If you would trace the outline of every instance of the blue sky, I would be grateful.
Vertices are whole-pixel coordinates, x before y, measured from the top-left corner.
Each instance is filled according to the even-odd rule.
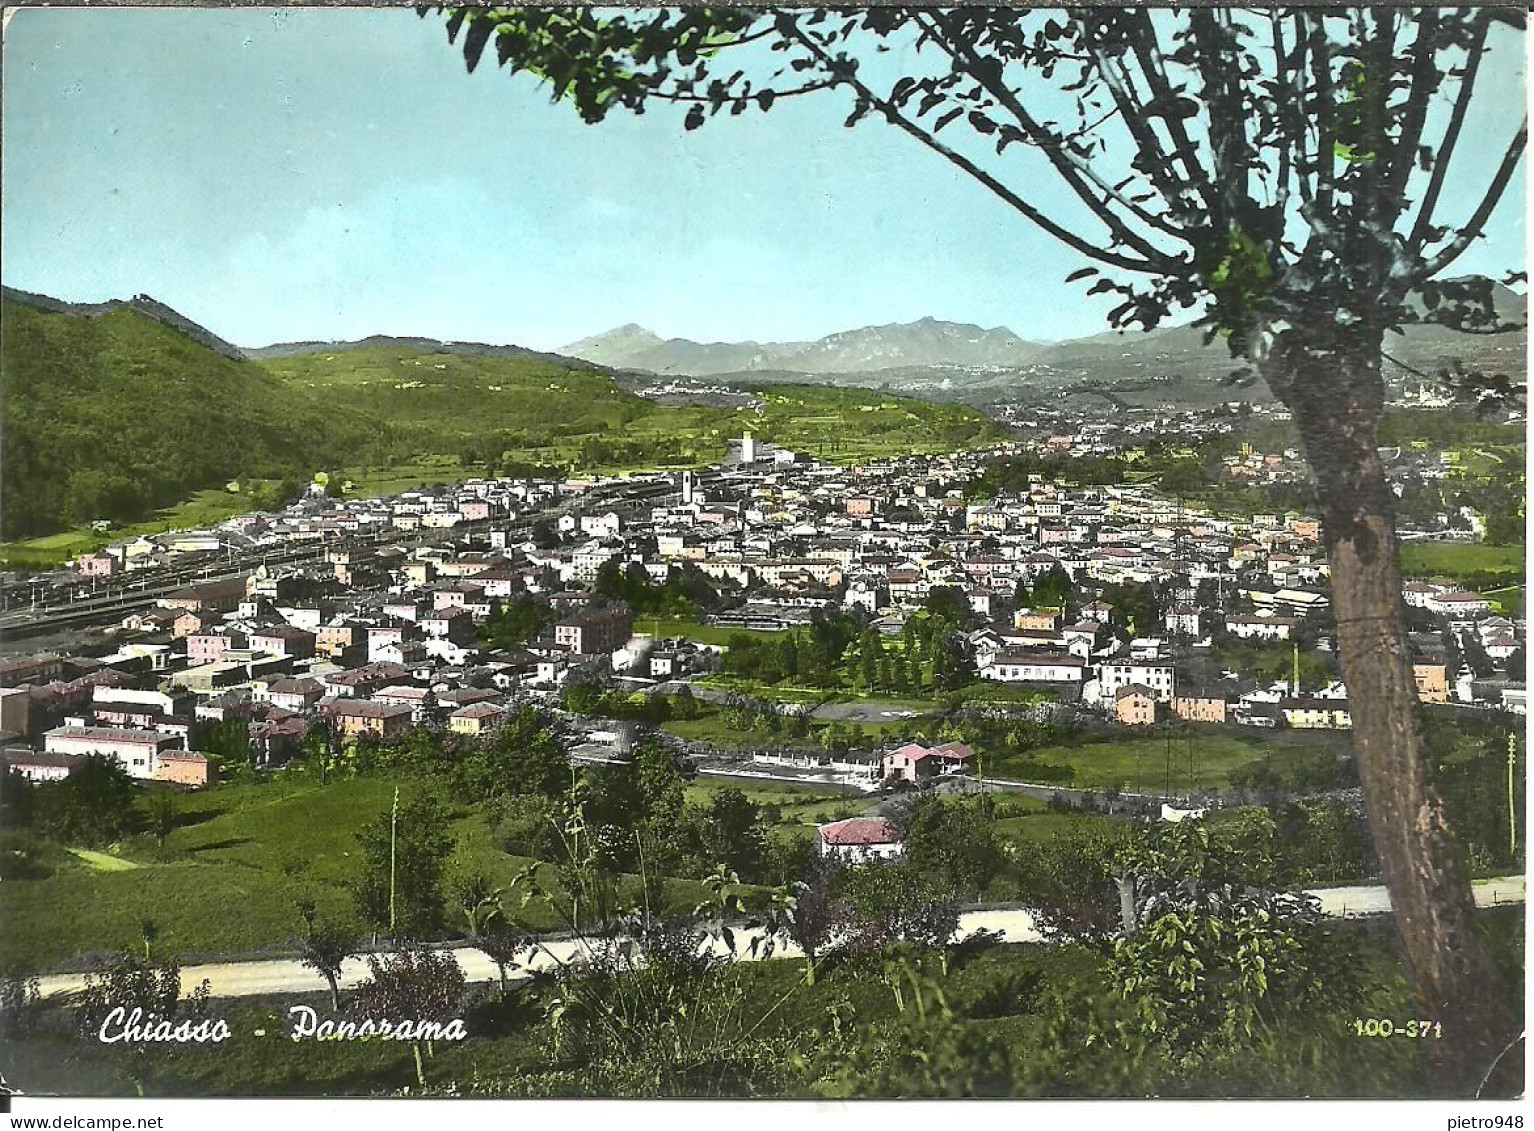
[[[1026,338],[1055,339],[1101,332],[1106,305],[1060,283],[1081,261],[942,162],[879,121],[843,130],[847,105],[841,93],[790,101],[686,134],[669,107],[588,127],[526,77],[510,78],[487,63],[470,76],[437,22],[403,11],[63,9],[15,11],[5,31],[3,229],[0,274],[8,285],[81,302],[148,292],[238,344],[389,333],[555,347],[625,322],[699,340],[806,339],[861,325],[933,317],[1009,327]],[[1460,265],[1494,273],[1523,263],[1522,179],[1495,216],[1490,239]],[[1521,105],[1520,69],[1493,55],[1494,76]],[[1510,124],[1473,122],[1465,148],[1509,133]]]

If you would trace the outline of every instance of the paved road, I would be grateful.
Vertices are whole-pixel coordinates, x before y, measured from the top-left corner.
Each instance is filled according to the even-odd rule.
[[[295,960],[284,959],[185,966],[181,971],[183,989],[189,990],[207,978],[212,997],[239,997],[276,994],[325,992],[328,988],[322,977]],[[967,937],[981,930],[1000,933],[1007,942],[1042,942],[1031,915],[1023,908],[971,911],[960,918],[959,938]],[[552,939],[543,943],[538,954],[524,969],[543,972],[580,958],[585,944],[569,939]],[[470,981],[490,981],[498,977],[495,965],[480,950],[462,945],[451,950]],[[39,990],[44,996],[75,991],[83,987],[83,974],[64,974],[39,978]],[[344,989],[365,981],[368,973],[365,956],[350,959],[343,965],[341,983]],[[795,945],[779,943],[775,957],[800,957],[801,953]],[[745,947],[749,938],[738,932],[737,945]],[[725,954],[722,943],[715,948],[721,955]]]
[[[231,962],[182,967],[182,986],[188,990],[207,978],[213,998],[325,992],[328,987],[320,976],[294,959]],[[1004,943],[1044,942],[1031,913],[1021,907],[968,911],[960,917],[958,937],[962,939],[981,931],[996,933]],[[1391,904],[1383,886],[1357,886],[1314,890],[1325,914],[1338,917],[1354,917],[1388,912]],[[1475,884],[1476,901],[1481,907],[1525,901],[1525,876],[1512,876]],[[544,971],[579,958],[584,944],[568,939],[548,939],[526,969]],[[451,951],[470,981],[490,981],[497,977],[496,967],[483,953],[472,947],[456,947]],[[75,991],[83,987],[83,975],[67,974],[39,978],[39,990],[44,996]],[[367,977],[367,962],[361,957],[348,960],[342,971],[342,988],[354,987]],[[799,957],[801,952],[791,944],[780,944],[774,954],[779,957]],[[743,947],[747,940],[742,936],[737,942]]]
[[[1388,893],[1383,886],[1349,886],[1317,889],[1313,892],[1320,900],[1323,913],[1339,917],[1354,917],[1390,913],[1392,906]],[[1526,897],[1526,878],[1521,875],[1474,882],[1473,887],[1477,905],[1485,907],[1524,902]]]

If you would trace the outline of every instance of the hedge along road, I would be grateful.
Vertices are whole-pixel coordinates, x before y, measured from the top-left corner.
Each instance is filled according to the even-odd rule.
[[[321,976],[295,959],[215,963],[181,968],[183,988],[195,987],[206,978],[212,997],[323,993],[328,988]],[[956,940],[984,932],[995,934],[999,943],[1046,943],[1031,913],[1023,908],[991,908],[966,911],[960,917]],[[1322,913],[1336,918],[1389,913],[1390,898],[1384,886],[1352,886],[1310,890],[1320,900]],[[521,980],[536,972],[549,971],[582,958],[589,945],[577,939],[556,937],[541,939],[535,956],[508,974],[508,980]],[[1525,901],[1525,877],[1513,876],[1478,882],[1473,886],[1478,906],[1486,907]],[[455,946],[450,951],[470,981],[493,981],[498,977],[495,965],[485,954],[472,946]],[[44,996],[76,992],[84,987],[84,974],[62,974],[39,978],[39,992]],[[352,988],[367,980],[369,973],[365,954],[346,960],[340,978],[341,988]],[[753,960],[750,950],[752,935],[738,930],[735,939],[740,960]],[[784,958],[803,957],[797,946],[779,939],[770,956]],[[711,948],[722,957],[729,955],[722,941],[715,940]]]

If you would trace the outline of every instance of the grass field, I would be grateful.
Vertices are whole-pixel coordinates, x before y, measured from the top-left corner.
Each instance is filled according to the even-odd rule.
[[[795,704],[818,704],[830,701],[839,701],[850,698],[845,692],[818,688],[778,685],[722,674],[703,676],[693,682],[700,686],[725,691],[734,691],[755,698]]]
[[[453,452],[465,438],[479,437],[494,443],[492,455],[511,450],[523,461],[574,466],[584,473],[646,467],[684,467],[716,462],[725,452],[727,439],[748,426],[761,439],[845,463],[915,451],[942,451],[1001,440],[1002,430],[973,409],[904,399],[873,391],[806,386],[776,386],[759,394],[760,406],[751,412],[697,405],[663,406],[623,391],[607,376],[535,360],[427,352],[397,344],[376,344],[338,351],[264,360],[261,366],[284,384],[312,395],[321,394],[340,410],[364,413],[395,425],[422,451]]]
[[[361,498],[396,494],[421,487],[461,481],[482,474],[482,469],[465,468],[456,456],[423,457],[414,461],[386,467],[349,467],[341,469],[341,480],[352,484],[345,496]]]
[[[308,896],[325,913],[348,916],[352,906],[343,886],[349,875],[354,833],[386,806],[393,786],[381,780],[357,779],[337,782],[323,788],[299,774],[254,785],[229,784],[196,794],[176,795],[180,823],[161,850],[147,837],[133,837],[112,854],[138,867],[104,872],[83,861],[47,879],[0,885],[0,918],[7,924],[0,936],[0,969],[50,966],[89,953],[137,945],[143,920],[153,920],[165,947],[181,953],[218,953],[250,950],[291,941],[301,928],[295,900]]]
[[[110,542],[179,529],[199,529],[216,524],[230,517],[253,509],[249,496],[218,489],[211,489],[198,492],[183,503],[162,509],[143,521],[112,527],[103,533],[86,526],[37,538],[0,544],[0,565],[16,568],[50,568],[85,553],[94,552]]]
[[[1169,784],[1167,739],[1148,736],[1070,746],[1045,747],[1033,752],[1033,761],[1050,766],[1070,766],[1076,776],[1064,785],[1081,789],[1102,789],[1115,786],[1130,792],[1160,792]],[[1270,759],[1275,772],[1282,774],[1286,763],[1303,756],[1314,756],[1316,745],[1257,741],[1221,734],[1198,734],[1189,739],[1173,740],[1170,782],[1173,791],[1228,788],[1232,770]],[[986,755],[984,769],[988,777],[1029,781],[1029,759],[1014,755]]]
[[[1076,814],[1065,813],[1038,812],[1033,814],[1000,818],[997,822],[998,832],[1006,839],[1017,845],[1019,849],[1036,851],[1058,837],[1097,832],[1127,831],[1131,824],[1122,819],[1087,813]]]
[[[646,634],[658,638],[683,638],[710,645],[727,645],[730,637],[737,634],[744,634],[756,639],[775,639],[785,636],[786,632],[751,630],[703,624],[697,621],[677,618],[644,617],[634,620],[633,631],[637,634]]]
[[[708,804],[713,796],[726,789],[738,790],[759,806],[779,806],[780,816],[773,828],[774,834],[783,838],[811,836],[818,825],[866,811],[877,800],[805,785],[771,781],[751,782],[710,778],[696,778],[686,786],[686,799],[691,803]]]
[[[762,744],[771,741],[782,742],[787,740],[786,731],[774,736],[760,726],[748,731],[733,730],[725,725],[722,714],[705,706],[697,718],[668,720],[661,725],[662,729],[679,737],[692,741],[724,746],[732,746],[744,743]],[[811,740],[804,739],[798,741],[807,742]]]
[[[1515,617],[1522,617],[1525,603],[1525,588],[1521,584],[1504,588],[1484,590],[1483,595],[1504,615]]]
[[[142,867],[138,863],[102,852],[80,848],[72,848],[68,851],[97,871],[105,872],[126,871]]]
[[[1526,548],[1521,546],[1496,546],[1472,543],[1417,543],[1403,545],[1399,551],[1402,573],[1409,577],[1443,576],[1452,578],[1481,573],[1504,573],[1521,577],[1525,570]]]
[[[40,970],[140,943],[142,923],[152,921],[166,950],[184,955],[215,955],[287,948],[303,930],[297,901],[311,899],[322,915],[354,923],[354,906],[347,886],[360,870],[356,832],[388,808],[396,782],[380,777],[343,778],[321,786],[315,778],[297,770],[251,784],[229,783],[196,794],[176,795],[180,822],[161,850],[148,836],[134,836],[110,853],[79,851],[49,879],[0,883],[0,971]],[[506,884],[531,861],[496,849],[485,816],[458,810],[449,825],[456,844],[450,869],[478,867],[497,885]],[[666,879],[651,883],[651,899],[660,906],[690,910],[705,896],[697,881]],[[562,924],[545,904],[535,900],[522,912],[521,921],[530,929],[550,929]],[[628,875],[619,881],[620,898],[640,898],[640,881]],[[552,866],[540,873],[540,882],[558,891]],[[401,781],[404,796],[417,786]]]

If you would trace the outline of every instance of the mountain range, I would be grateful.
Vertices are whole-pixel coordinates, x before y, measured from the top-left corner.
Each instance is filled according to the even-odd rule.
[[[874,372],[910,366],[1014,366],[1027,362],[1047,347],[1023,339],[1005,327],[986,329],[970,324],[947,322],[928,317],[909,323],[871,326],[835,333],[812,342],[778,342],[700,343],[682,338],[664,339],[635,323],[566,345],[560,353],[616,368],[638,369],[662,375],[706,376],[762,370],[809,374]]]
[[[812,341],[703,343],[684,338],[664,338],[634,323],[571,343],[554,353],[514,345],[377,335],[353,341],[300,341],[240,348],[147,295],[98,303],[73,303],[6,287],[5,300],[40,311],[93,319],[128,309],[179,332],[227,359],[262,361],[383,348],[484,358],[504,358],[625,375],[625,385],[643,384],[653,376],[707,378],[734,384],[805,383],[880,389],[929,399],[982,405],[998,401],[1108,392],[1126,402],[1201,405],[1228,398],[1223,379],[1238,367],[1218,339],[1206,345],[1203,330],[1185,326],[1130,333],[1110,332],[1053,343],[1026,339],[1003,325],[989,328],[931,318],[851,329]],[[1526,329],[1495,335],[1466,335],[1438,325],[1416,325],[1386,339],[1387,379],[1406,385],[1455,362],[1492,372],[1523,372],[1527,348]],[[1527,317],[1527,297],[1499,285],[1494,294],[1503,319],[1523,325]],[[1242,395],[1264,399],[1267,389],[1258,381]]]
[[[811,381],[841,386],[882,387],[906,394],[979,403],[1025,394],[1051,395],[1077,387],[1113,387],[1157,401],[1198,404],[1227,397],[1222,379],[1238,368],[1220,339],[1206,344],[1204,330],[1185,325],[1147,332],[1107,333],[1052,343],[1025,339],[1005,326],[989,328],[925,318],[915,322],[872,326],[832,334],[815,341],[702,343],[683,338],[664,338],[634,323],[568,344],[560,353],[619,370],[636,370],[664,377],[715,378],[731,382]],[[1437,325],[1416,325],[1386,339],[1386,351],[1399,365],[1387,365],[1387,378],[1414,380],[1411,369],[1430,374],[1455,361],[1493,371],[1522,372],[1527,344],[1526,329],[1495,335],[1468,335]],[[1505,320],[1521,324],[1527,319],[1527,297],[1500,285],[1495,292],[1497,310]],[[1266,396],[1259,382],[1246,395]]]

